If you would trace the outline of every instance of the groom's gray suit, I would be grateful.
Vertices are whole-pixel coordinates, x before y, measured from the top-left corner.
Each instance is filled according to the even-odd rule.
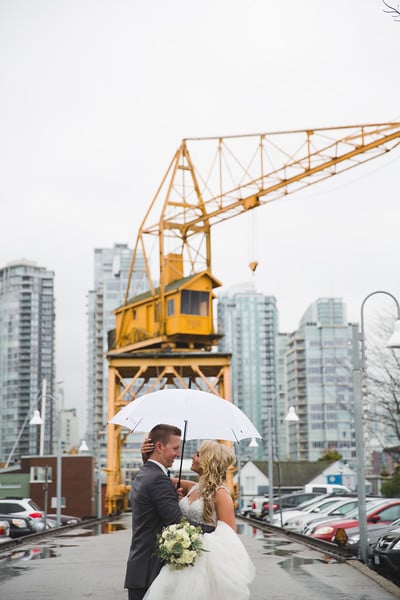
[[[128,558],[125,582],[125,588],[146,590],[158,574],[162,566],[160,560],[154,554],[156,546],[156,535],[161,532],[163,527],[181,521],[182,515],[178,501],[176,489],[171,481],[158,465],[148,460],[140,469],[132,485],[132,541]]]

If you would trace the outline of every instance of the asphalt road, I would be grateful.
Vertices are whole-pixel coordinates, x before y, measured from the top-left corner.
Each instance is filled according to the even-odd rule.
[[[113,532],[93,535],[82,529],[69,530],[61,537],[47,538],[34,545],[30,544],[2,554],[0,545],[0,600],[25,600],[35,598],[42,600],[81,600],[89,597],[98,600],[127,600],[127,594],[123,587],[126,560],[130,541],[130,519],[128,515],[107,527]],[[301,545],[273,535],[264,536],[250,527],[239,522],[240,535],[256,566],[257,574],[251,586],[251,600],[286,600],[290,599],[325,600],[390,600],[400,597],[400,588],[380,577],[356,561],[342,563]]]

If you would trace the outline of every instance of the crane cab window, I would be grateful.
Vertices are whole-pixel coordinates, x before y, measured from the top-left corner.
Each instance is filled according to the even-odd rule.
[[[186,290],[182,290],[181,295],[181,313],[184,314],[206,316],[208,316],[209,310],[209,292]]]
[[[169,316],[173,316],[175,313],[175,303],[174,299],[169,299],[167,303],[167,315]]]

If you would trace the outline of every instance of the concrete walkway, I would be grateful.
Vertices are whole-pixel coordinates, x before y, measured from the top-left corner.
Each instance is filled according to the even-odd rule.
[[[130,539],[130,516],[121,518],[117,523],[117,527],[127,527],[110,533],[88,536],[86,530],[69,530],[63,537],[49,538],[33,546],[29,545],[16,549],[13,554],[26,554],[25,558],[13,559],[11,555],[0,557],[0,600],[31,600],[36,597],[42,600],[78,600],[89,598],[100,600],[127,600],[127,592],[122,588]],[[313,600],[388,600],[400,597],[400,589],[372,572],[356,561],[349,564],[339,563],[300,545],[275,536],[265,537],[248,526],[239,523],[240,535],[256,566],[257,574],[251,586],[251,600],[287,600],[291,598]],[[36,555],[37,559],[26,559]],[[357,563],[357,568],[351,565]]]

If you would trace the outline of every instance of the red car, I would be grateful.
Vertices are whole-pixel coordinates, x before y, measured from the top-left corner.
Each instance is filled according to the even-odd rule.
[[[308,534],[311,537],[331,542],[335,542],[335,536],[338,529],[347,529],[358,526],[358,508],[348,514],[346,519],[339,518],[323,522],[314,526]],[[390,523],[400,517],[400,499],[396,498],[384,498],[386,499],[377,500],[371,503],[367,507],[367,523]]]

